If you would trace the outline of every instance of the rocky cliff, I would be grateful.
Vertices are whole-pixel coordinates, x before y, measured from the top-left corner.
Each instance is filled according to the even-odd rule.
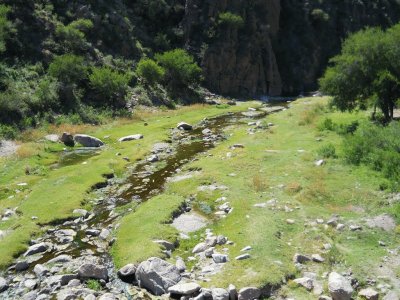
[[[250,1],[236,0],[187,0],[184,22],[186,43],[188,47],[201,52],[202,62],[207,85],[211,90],[224,94],[244,95],[248,96],[265,95],[296,94],[312,90],[317,88],[317,79],[321,74],[331,56],[339,51],[342,39],[350,33],[368,26],[379,25],[385,27],[398,22],[400,15],[400,3],[394,0],[360,1],[345,0],[340,1],[276,0],[254,0]],[[228,11],[243,18],[243,25],[221,24],[220,15]]]

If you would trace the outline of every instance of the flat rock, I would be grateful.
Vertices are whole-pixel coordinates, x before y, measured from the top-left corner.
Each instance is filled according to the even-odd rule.
[[[124,142],[138,140],[142,139],[145,137],[141,134],[135,134],[133,135],[125,136],[120,138],[120,139],[117,140],[120,142]]]
[[[246,287],[241,289],[240,288],[238,295],[238,300],[250,300],[259,299],[261,295],[261,290],[255,287]]]
[[[179,283],[169,288],[168,289],[168,290],[171,294],[188,296],[193,294],[199,291],[201,287],[196,283],[192,282],[190,283]]]
[[[294,282],[300,286],[301,286],[308,290],[309,291],[311,291],[313,288],[314,287],[313,280],[307,277],[302,277],[304,278],[299,278],[294,280],[293,282]]]
[[[264,115],[265,113],[266,112],[256,111],[248,111],[246,112],[242,112],[242,114],[243,116],[252,118],[253,117],[259,117]]]
[[[78,274],[79,278],[84,279],[97,279],[102,280],[100,279],[107,281],[108,279],[108,272],[106,267],[90,263],[86,263],[79,267],[78,272]]]
[[[138,267],[136,271],[136,278],[139,284],[139,286],[145,288],[155,295],[158,296],[167,293],[169,288],[179,283],[181,276],[179,270],[173,265],[159,258],[153,257],[141,263]]]
[[[250,258],[250,254],[246,254],[248,253],[240,255],[235,258],[237,260],[242,260],[249,259]]]
[[[390,215],[386,214],[383,214],[370,219],[368,219],[366,220],[367,226],[371,228],[379,228],[384,230],[388,232],[393,231],[396,227],[396,223],[394,219]]]
[[[371,288],[367,288],[359,291],[358,296],[363,299],[372,300],[378,300],[379,298],[379,293],[373,289]]]
[[[74,136],[74,141],[80,144],[85,147],[94,148],[100,147],[104,145],[104,143],[99,139],[95,137],[89,135],[81,134],[77,134],[75,135]]]
[[[24,256],[30,256],[36,254],[45,252],[49,249],[50,245],[47,243],[41,243],[37,244],[30,246],[26,252],[25,252]]]
[[[350,300],[353,292],[353,289],[349,281],[341,275],[335,272],[331,272],[329,275],[328,282],[328,288],[333,300]]]
[[[173,220],[172,226],[176,228],[179,232],[188,233],[194,232],[207,226],[208,222],[207,219],[195,213],[186,213],[188,214],[183,214]]]

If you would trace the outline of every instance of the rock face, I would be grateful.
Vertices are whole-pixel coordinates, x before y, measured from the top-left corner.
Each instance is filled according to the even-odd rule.
[[[138,267],[136,271],[136,278],[140,286],[147,289],[155,295],[161,295],[167,293],[169,288],[179,283],[181,276],[179,270],[173,265],[159,258],[153,257],[141,263]]]
[[[353,292],[353,289],[349,282],[349,281],[339,274],[335,272],[331,272],[329,276],[328,283],[329,293],[330,291],[333,300],[350,300]]]
[[[78,134],[74,136],[74,141],[80,144],[85,147],[100,147],[104,145],[104,143],[99,139],[95,137],[87,135],[82,134]]]

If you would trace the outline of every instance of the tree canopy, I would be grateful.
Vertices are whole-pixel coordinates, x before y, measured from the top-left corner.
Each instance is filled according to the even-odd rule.
[[[331,65],[320,80],[321,90],[325,93],[333,96],[333,104],[342,110],[350,110],[358,108],[364,109],[372,106],[380,108],[386,120],[388,121],[393,118],[393,111],[400,96],[400,24],[399,24],[385,31],[378,28],[369,28],[361,31],[350,36],[344,41],[341,53],[330,61]]]

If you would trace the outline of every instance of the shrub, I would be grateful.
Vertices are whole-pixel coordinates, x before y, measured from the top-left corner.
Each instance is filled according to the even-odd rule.
[[[318,151],[318,155],[319,155],[324,158],[335,158],[337,157],[336,153],[336,149],[334,145],[330,143],[330,144],[325,145],[321,147]]]
[[[177,92],[180,87],[187,87],[191,85],[200,83],[201,77],[201,69],[194,60],[192,56],[188,54],[185,50],[181,49],[177,49],[169,51],[156,55],[156,59],[161,66],[165,69],[165,81],[169,86],[173,92]]]
[[[329,21],[330,18],[328,14],[321,9],[314,9],[313,11],[312,9],[311,16],[312,18],[317,21],[325,21],[323,22]]]
[[[48,71],[50,75],[58,79],[60,83],[67,84],[73,84],[83,80],[87,78],[88,70],[85,64],[84,58],[82,57],[71,54],[67,54],[56,57],[50,65]]]
[[[85,32],[92,28],[93,24],[91,20],[85,19],[79,19],[72,22],[68,25],[59,24],[56,28],[56,35],[60,40],[66,51],[75,51],[84,50],[88,48],[88,44],[86,38]]]
[[[4,5],[0,5],[0,53],[5,51],[5,41],[8,35],[10,27],[11,27],[11,22],[8,20],[7,15],[10,10],[9,7],[8,7]]]
[[[93,279],[89,279],[86,283],[86,284],[88,288],[93,290],[96,291],[100,291],[102,288],[101,283],[97,280]]]
[[[10,140],[12,140],[16,138],[18,134],[18,129],[13,126],[8,125],[0,124],[0,139],[2,138]]]
[[[219,20],[219,24],[226,25],[230,27],[239,28],[243,26],[244,25],[244,21],[242,17],[239,15],[234,14],[230,12],[225,12],[220,14],[219,14],[218,18]]]
[[[141,78],[147,83],[151,85],[161,82],[162,79],[165,73],[165,70],[160,66],[154,60],[146,58],[142,58],[139,62],[137,66],[136,71],[137,75]]]
[[[127,73],[121,73],[112,69],[109,67],[102,67],[98,68],[92,68],[92,72],[89,77],[90,85],[92,89],[95,93],[99,101],[104,104],[111,104],[114,108],[119,107],[124,105],[129,83],[131,79],[131,74]]]

